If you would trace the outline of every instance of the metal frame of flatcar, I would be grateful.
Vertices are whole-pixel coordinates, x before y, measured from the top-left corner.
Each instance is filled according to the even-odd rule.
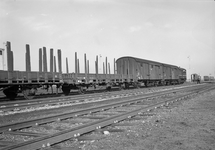
[[[63,82],[61,70],[60,72],[56,72],[56,62],[53,55],[53,49],[50,50],[50,72],[48,72],[47,67],[47,62],[46,49],[47,48],[43,47],[43,56],[42,55],[42,49],[39,49],[39,72],[35,71],[31,71],[30,51],[30,47],[27,43],[26,46],[26,56],[25,54],[26,62],[26,71],[14,71],[13,68],[13,51],[11,50],[11,46],[10,42],[7,41],[6,47],[7,49],[7,65],[8,71],[0,70],[0,88],[8,98],[13,99],[17,96],[17,93],[22,92],[23,92],[24,95],[25,94],[29,92],[24,92],[22,91],[29,91],[29,89],[37,88],[43,86],[56,85],[58,89]],[[60,71],[61,69],[61,50],[58,50],[58,65]],[[55,69],[55,71],[53,71],[53,66]],[[42,63],[43,65],[43,72],[42,69]],[[23,96],[27,97],[27,94]],[[43,61],[42,58],[43,57]]]
[[[64,83],[62,86],[62,91],[63,89],[64,94],[68,95],[69,94],[71,89],[78,89],[82,92],[83,92],[83,88],[88,88],[89,86],[93,86],[96,88],[97,84],[99,86],[106,86],[107,89],[109,89],[114,86],[121,86],[122,83],[123,85],[123,79],[126,78],[122,75],[116,74],[108,74],[108,67],[107,56],[106,59],[106,63],[105,61],[106,67],[103,64],[103,74],[99,74],[98,71],[98,56],[96,56],[95,67],[95,72],[97,73],[89,73],[89,67],[87,61],[86,54],[84,54],[85,69],[85,73],[80,73],[79,70],[79,61],[77,57],[77,53],[75,53],[75,73],[63,73],[62,76]],[[114,59],[114,64],[115,64],[115,60]],[[114,71],[115,69],[115,65],[114,66]]]

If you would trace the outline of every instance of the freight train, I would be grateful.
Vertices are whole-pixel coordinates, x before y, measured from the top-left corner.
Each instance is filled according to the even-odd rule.
[[[75,73],[68,73],[68,62],[66,58],[66,73],[62,73],[61,50],[58,50],[58,73],[57,71],[56,58],[53,54],[53,49],[50,49],[50,71],[48,71],[47,66],[47,56],[45,47],[39,49],[39,71],[31,71],[30,47],[27,43],[26,48],[26,71],[15,71],[13,68],[13,52],[11,49],[10,42],[7,42],[7,71],[3,70],[0,70],[0,90],[5,94],[7,98],[11,99],[15,99],[18,93],[22,92],[26,99],[30,99],[32,95],[34,95],[37,89],[43,86],[47,87],[51,87],[55,85],[57,89],[61,88],[64,94],[67,95],[69,94],[71,90],[78,90],[82,92],[86,89],[91,86],[95,88],[98,86],[105,86],[107,90],[111,89],[112,87],[127,88],[131,86],[138,87],[142,85],[149,86],[169,85],[174,84],[183,84],[186,80],[186,70],[177,66],[158,62],[149,60],[141,59],[133,57],[124,57],[118,58],[115,62],[114,58],[114,73],[110,75],[110,66],[108,65],[107,58],[105,63],[103,63],[103,74],[99,73],[98,68],[98,56],[96,56],[95,67],[95,73],[89,73],[89,62],[86,58],[86,54],[84,55],[85,69],[85,73],[80,73],[79,64],[79,60],[77,57],[77,53],[75,53]],[[58,93],[58,89],[56,92]]]

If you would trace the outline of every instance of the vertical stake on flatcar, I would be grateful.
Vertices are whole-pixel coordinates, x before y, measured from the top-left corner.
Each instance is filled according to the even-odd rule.
[[[98,83],[98,54],[96,57],[96,79]]]
[[[95,68],[96,78],[96,82],[97,80],[97,62],[95,60]]]
[[[87,60],[87,72],[89,76],[89,71],[90,73],[89,68],[89,60]]]
[[[114,60],[114,74],[116,73],[115,70],[116,72],[115,63],[115,57]]]
[[[11,51],[11,47],[10,42],[7,41],[6,47],[7,49],[7,60],[8,74],[8,83],[12,83],[12,76],[11,71],[13,71],[13,52]]]
[[[53,72],[53,49],[50,49],[50,72]]]
[[[80,73],[79,63],[79,59],[77,59],[77,72]]]
[[[105,74],[105,65],[103,61],[103,74]]]
[[[109,68],[108,73],[111,74],[110,69],[110,63],[108,63],[108,70]]]
[[[69,73],[68,60],[67,56],[66,59],[66,72]]]
[[[58,69],[59,73],[62,73],[62,66],[61,55],[61,51],[62,50],[58,49],[58,65],[59,71]]]
[[[56,67],[56,57],[54,55],[54,72],[56,73],[57,72]]]
[[[43,47],[43,72],[47,72],[47,58],[46,51],[46,47]]]
[[[26,71],[29,72],[31,71],[31,67],[30,54],[30,47],[27,43],[26,45]]]
[[[105,64],[106,69],[105,67],[106,70],[105,72],[107,76],[108,72],[108,67],[107,56],[105,62],[106,66]]]
[[[42,48],[39,48],[39,72],[42,72]]]
[[[11,45],[9,41],[8,40],[6,45],[7,51],[7,61],[8,71],[13,71],[13,52],[11,50]]]
[[[77,56],[77,52],[75,52],[75,79],[77,84],[77,79],[78,67],[78,63]]]
[[[28,83],[31,83],[31,72],[30,74],[31,70],[31,66],[30,55],[30,47],[27,43],[26,45],[26,69],[27,75]]]
[[[87,65],[86,52],[84,55],[85,68],[85,83],[87,83]]]
[[[107,60],[107,56],[105,62],[106,66],[105,64],[106,68],[105,67],[106,71],[105,73],[107,73],[105,75],[106,81],[107,83],[107,77],[108,71]]]

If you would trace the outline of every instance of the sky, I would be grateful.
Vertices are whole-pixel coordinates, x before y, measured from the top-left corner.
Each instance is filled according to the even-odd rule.
[[[97,54],[99,57],[99,72],[102,72],[102,62],[104,62],[106,56],[111,66],[111,73],[113,73],[113,64],[114,60],[123,56],[131,56],[175,65],[186,69],[189,77],[191,73],[196,73],[202,76],[209,75],[215,76],[215,0],[0,0],[0,48],[5,48],[6,41],[10,41],[12,50],[14,54],[14,70],[25,71],[25,45],[29,43],[31,52],[31,67],[33,71],[39,71],[39,48],[46,47],[49,61],[49,52],[50,48],[54,48],[54,55],[57,55],[57,49],[62,49],[62,56],[63,72],[66,72],[66,57],[68,58],[69,66],[69,72],[74,72],[75,68],[75,52],[77,52],[80,63],[80,71],[84,73],[84,56],[85,52],[90,63],[90,72],[94,74],[95,70],[94,64]]]

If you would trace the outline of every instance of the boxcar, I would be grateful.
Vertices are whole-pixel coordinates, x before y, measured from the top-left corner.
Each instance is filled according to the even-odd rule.
[[[195,82],[200,83],[201,79],[201,76],[197,74],[191,74],[191,82]]]
[[[203,79],[204,77],[204,81],[209,81],[209,76],[204,76]]]
[[[165,85],[181,83],[185,82],[184,77],[184,73],[186,76],[186,70],[182,68],[172,65],[162,63],[149,60],[141,59],[133,57],[122,57],[116,60],[117,71],[117,74],[121,74],[128,77],[125,81],[128,82],[141,82],[145,84],[146,86],[151,85]],[[133,76],[133,78],[128,78],[131,76]]]

